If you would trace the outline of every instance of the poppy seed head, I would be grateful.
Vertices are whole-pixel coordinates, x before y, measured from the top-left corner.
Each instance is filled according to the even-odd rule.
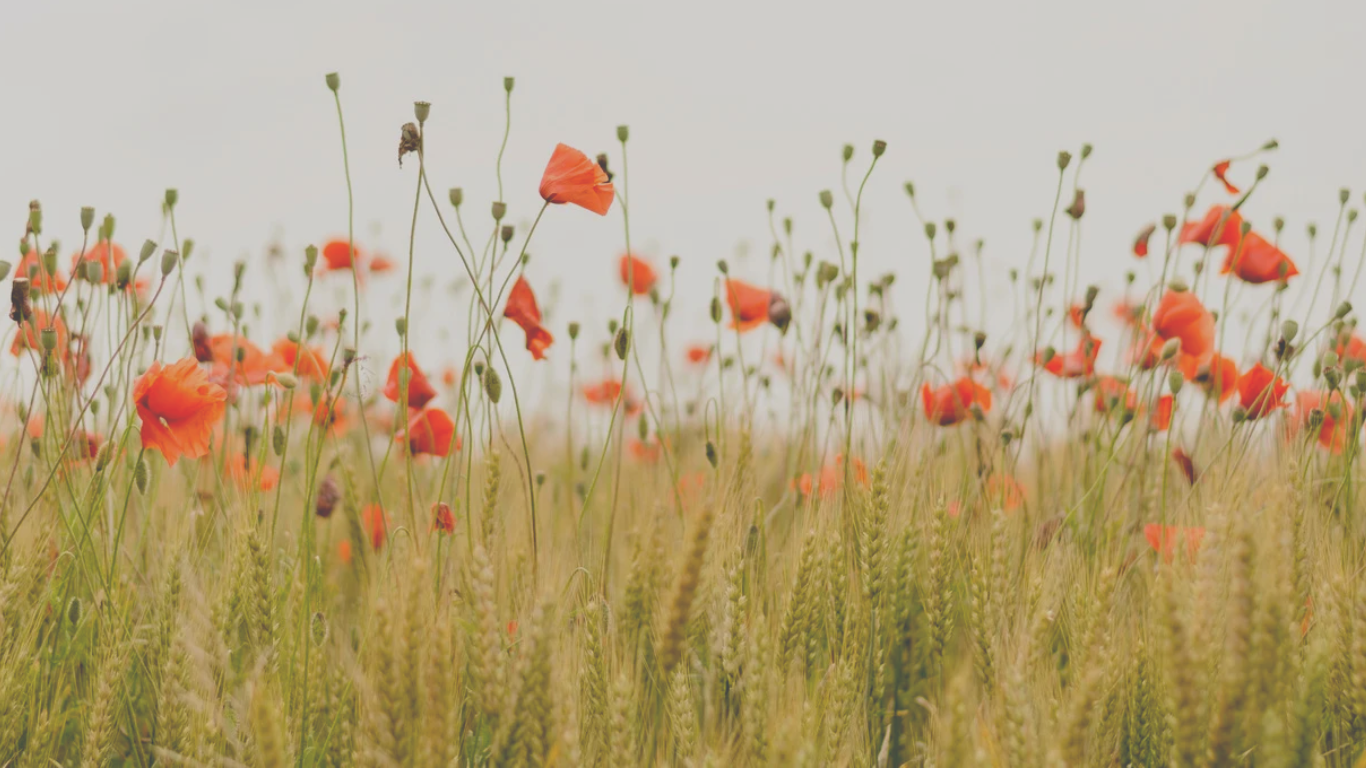
[[[463,200],[463,189],[459,187],[453,187],[448,192],[448,198],[454,208],[459,208]]]
[[[334,72],[326,74],[325,79],[326,84],[329,90],[335,93],[339,90],[340,82],[338,73]]]
[[[82,230],[87,232],[93,224],[95,213],[95,208],[88,206],[86,206],[81,208],[80,218]]]
[[[414,104],[414,115],[419,124],[425,123],[429,116],[431,106],[429,102],[423,101],[416,101]]]

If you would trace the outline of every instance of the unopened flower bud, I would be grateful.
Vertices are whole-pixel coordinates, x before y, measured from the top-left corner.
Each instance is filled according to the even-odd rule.
[[[486,368],[482,377],[483,387],[486,395],[493,404],[498,404],[501,398],[502,388],[501,379],[495,368],[491,366]]]
[[[1174,358],[1181,348],[1181,341],[1178,337],[1167,340],[1164,344],[1161,351],[1161,359],[1165,361]]]
[[[315,504],[315,515],[325,519],[330,517],[341,498],[341,492],[337,483],[330,474],[325,476],[319,486]]]
[[[515,83],[515,77],[508,76],[503,78],[503,85],[506,93],[510,93],[513,91]]]
[[[820,190],[818,197],[819,201],[822,207],[828,210],[832,208],[833,204],[833,196],[830,190]]]
[[[842,160],[846,163],[850,161],[854,153],[854,146],[851,144],[844,144],[842,148]],[[770,211],[771,209],[771,201],[770,202]]]
[[[453,207],[459,208],[463,201],[463,189],[459,187],[454,187],[449,189],[448,194],[448,198]]]
[[[1182,375],[1179,371],[1171,371],[1168,377],[1168,386],[1173,395],[1179,394],[1184,384],[1184,379]]]
[[[167,208],[174,208],[178,201],[178,190],[175,188],[166,188],[164,195],[164,202]]]
[[[1260,165],[1256,171],[1255,178],[1259,181],[1266,177],[1269,172],[1269,167],[1265,165]]]
[[[140,493],[145,493],[148,481],[148,468],[145,460],[140,458],[135,466],[134,475],[135,485]]]
[[[931,222],[925,222],[924,227],[924,231],[927,239],[932,240],[935,238],[937,229],[935,222],[929,221]]]
[[[908,196],[913,200],[915,196],[915,191],[914,182],[908,181],[904,183],[904,188]]]
[[[616,135],[619,142],[624,143],[628,141],[629,137],[629,127],[626,125],[619,125],[616,129]]]
[[[0,281],[2,281],[9,275],[12,265],[9,261],[0,260]]]
[[[284,429],[279,425],[275,425],[272,431],[272,448],[276,456],[282,456],[286,444]]]
[[[400,338],[406,334],[407,326],[407,319],[404,317],[399,317],[395,319],[395,327],[397,334]]]
[[[1339,320],[1347,316],[1352,310],[1352,304],[1348,301],[1344,301],[1335,309],[1334,318]]]
[[[84,276],[87,281],[94,283],[98,283],[102,282],[104,276],[102,263],[98,261],[88,261],[84,263]]]
[[[1087,158],[1092,154],[1093,146],[1089,143],[1084,143],[1081,148],[1080,152],[1080,156],[1083,160]]]
[[[715,323],[720,323],[722,316],[722,310],[721,301],[716,297],[712,297],[710,304],[710,314],[711,320]]]
[[[570,322],[567,329],[569,337],[571,341],[576,340],[579,335],[580,329],[580,324],[577,322]]]
[[[625,328],[620,328],[617,332],[613,344],[614,350],[617,356],[621,360],[625,361],[630,345],[630,332]]]
[[[340,83],[338,73],[334,72],[326,74],[325,81],[328,89],[335,93],[338,91]]]
[[[714,444],[711,440],[707,440],[705,446],[705,455],[707,460],[714,470],[718,465],[718,459],[717,450]]]

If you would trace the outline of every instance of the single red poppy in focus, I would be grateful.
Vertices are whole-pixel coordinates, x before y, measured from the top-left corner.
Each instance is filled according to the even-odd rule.
[[[450,506],[442,501],[433,506],[433,520],[432,531],[449,534],[454,534],[456,520]]]
[[[31,290],[35,293],[45,293],[60,292],[66,289],[67,283],[65,276],[58,269],[52,274],[43,269],[39,253],[35,250],[28,250],[20,261],[15,271],[17,277],[27,277],[30,281]]]
[[[1171,456],[1173,461],[1179,468],[1189,484],[1194,485],[1198,476],[1193,460],[1182,448],[1178,447],[1172,450]]]
[[[1249,420],[1254,420],[1270,414],[1285,405],[1283,399],[1289,388],[1288,384],[1259,362],[1239,377],[1237,387],[1240,405],[1244,410]]]
[[[155,361],[136,383],[133,398],[141,423],[142,448],[155,448],[161,452],[168,465],[174,466],[179,457],[198,458],[207,455],[214,427],[221,421],[225,411],[227,395],[222,388],[209,382],[206,374],[193,358],[186,358],[166,367]]]
[[[361,519],[364,527],[370,539],[373,549],[380,550],[385,542],[390,522],[388,516],[379,504],[369,504],[362,510]]]
[[[1084,333],[1076,348],[1071,352],[1064,354],[1056,354],[1045,363],[1043,353],[1037,353],[1035,357],[1036,364],[1040,364],[1048,373],[1061,378],[1078,378],[1094,374],[1095,367],[1102,341],[1088,333]]]
[[[1183,355],[1199,361],[1206,361],[1213,352],[1214,338],[1214,317],[1191,291],[1168,290],[1160,302],[1152,317],[1152,331],[1164,342],[1174,338],[1180,339],[1180,350]]]
[[[762,289],[736,279],[727,279],[725,283],[727,304],[731,312],[732,319],[729,327],[744,332],[758,327],[768,320],[772,295],[770,291]]]
[[[72,270],[74,275],[81,276],[81,271],[78,266],[84,263],[98,262],[101,266],[101,283],[106,284],[113,284],[116,280],[116,272],[118,268],[126,259],[125,251],[121,246],[104,241],[100,241],[83,254],[74,255],[72,261]]]
[[[653,267],[647,262],[630,254],[621,256],[619,264],[620,277],[623,285],[628,285],[632,293],[636,295],[647,295],[657,280],[657,275]]]
[[[1221,267],[1221,274],[1233,273],[1245,282],[1252,284],[1260,284],[1276,281],[1285,281],[1299,274],[1297,267],[1287,255],[1273,244],[1254,232],[1249,232],[1243,239],[1241,245],[1235,250],[1230,248]]]
[[[614,189],[605,171],[595,162],[580,151],[561,143],[556,147],[545,169],[539,188],[540,195],[546,202],[554,204],[574,204],[601,215],[607,215],[614,197]]]
[[[1299,429],[1312,428],[1311,419],[1316,410],[1322,414],[1322,423],[1319,428],[1317,439],[1320,445],[1335,454],[1341,454],[1354,435],[1350,435],[1350,427],[1353,423],[1352,410],[1349,403],[1343,398],[1340,392],[1329,393],[1310,391],[1298,391],[1295,402],[1295,418],[1288,424],[1292,437]]]
[[[711,345],[697,344],[691,344],[686,349],[686,355],[688,362],[697,365],[703,365],[707,363],[711,356],[713,347]]]
[[[272,344],[272,354],[278,358],[279,373],[293,372],[297,363],[297,372],[299,376],[320,381],[325,380],[328,374],[328,367],[321,348],[305,346],[283,337]]]
[[[1183,225],[1178,238],[1178,244],[1189,244],[1193,243],[1211,247],[1218,245],[1224,245],[1231,248],[1236,247],[1241,237],[1242,218],[1238,212],[1226,206],[1218,205],[1211,207],[1200,222],[1188,222]]]
[[[991,391],[966,375],[953,383],[934,388],[927,383],[922,385],[921,395],[923,408],[927,418],[941,426],[951,426],[960,423],[970,417],[972,405],[977,405],[984,411],[990,411],[992,403]]]
[[[1145,258],[1149,253],[1149,241],[1156,228],[1156,224],[1148,224],[1136,235],[1132,249],[1133,255],[1138,258]]]
[[[408,407],[421,409],[437,395],[424,373],[417,364],[414,356],[410,352],[405,355],[401,354],[392,362],[383,395],[389,400],[398,403],[401,395],[400,376],[401,363],[409,371],[408,392]]]
[[[549,348],[553,342],[553,336],[541,323],[542,317],[534,293],[525,278],[520,275],[509,292],[503,316],[510,319],[524,330],[526,337],[526,347],[536,361],[545,359],[545,350]]]
[[[1229,182],[1226,176],[1231,164],[1231,160],[1224,160],[1215,164],[1212,169],[1213,174],[1218,181],[1222,183],[1227,193],[1231,195],[1236,195],[1240,193],[1239,188]]]
[[[1168,526],[1156,524],[1147,524],[1144,529],[1145,537],[1153,550],[1161,555],[1166,563],[1173,562],[1175,549],[1178,539],[1185,539],[1188,557],[1190,562],[1194,563],[1203,538],[1205,534],[1205,529],[1201,527],[1190,527]]]
[[[447,457],[452,447],[459,451],[462,446],[461,439],[455,436],[455,425],[447,413],[440,409],[428,408],[415,413],[409,420],[406,430],[397,434],[395,442],[407,442],[412,455],[429,454],[441,457]]]
[[[354,265],[364,261],[361,249],[344,239],[334,239],[327,242],[322,249],[325,271],[335,271],[353,268]]]

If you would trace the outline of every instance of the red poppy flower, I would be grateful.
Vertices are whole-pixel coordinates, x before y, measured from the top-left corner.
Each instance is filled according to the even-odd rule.
[[[125,251],[121,246],[104,241],[100,241],[83,255],[79,254],[74,255],[72,261],[72,273],[81,276],[78,267],[82,262],[99,262],[102,268],[101,282],[105,284],[113,284],[116,279],[116,271],[126,258]]]
[[[1236,247],[1242,236],[1241,231],[1243,220],[1238,212],[1226,206],[1212,206],[1200,222],[1188,222],[1182,226],[1178,239],[1179,244],[1195,243],[1209,247],[1221,245]]]
[[[629,285],[632,293],[636,295],[647,295],[657,280],[657,275],[653,267],[648,262],[629,254],[621,256],[619,264],[620,277],[623,285]]]
[[[637,438],[630,438],[627,443],[627,450],[634,459],[648,463],[652,463],[657,462],[661,455],[661,445],[657,440],[643,441]]]
[[[1141,325],[1143,310],[1142,305],[1135,305],[1124,299],[1121,299],[1115,303],[1112,309],[1113,316],[1123,324],[1129,327],[1137,327]]]
[[[255,462],[248,462],[246,455],[239,453],[230,462],[228,466],[228,474],[231,478],[240,488],[247,489],[255,482],[260,491],[270,491],[278,485],[279,477],[279,469],[268,464],[258,466]]]
[[[1248,232],[1236,252],[1231,248],[1226,256],[1221,269],[1221,275],[1232,272],[1245,282],[1255,284],[1286,280],[1299,274],[1297,267],[1287,255],[1273,244],[1254,232]]]
[[[811,474],[805,473],[793,483],[804,497],[812,497],[813,491],[828,499],[836,494],[842,486],[844,477],[844,456],[838,453],[834,461],[823,466],[814,482]],[[855,458],[852,465],[853,476],[856,482],[866,487],[870,484],[869,474],[865,463],[860,458]]]
[[[363,509],[361,517],[364,528],[369,536],[373,547],[376,551],[380,550],[385,542],[390,522],[387,515],[379,504],[370,504]]]
[[[320,381],[325,380],[328,374],[328,366],[320,348],[303,346],[287,338],[282,338],[272,344],[272,354],[278,358],[281,373],[294,371],[297,362],[297,372],[299,376]]]
[[[1198,475],[1192,458],[1181,448],[1177,447],[1172,452],[1171,457],[1187,480],[1189,484],[1194,485]]]
[[[1113,376],[1101,376],[1096,380],[1094,405],[1096,413],[1107,413],[1116,406],[1121,406],[1130,410],[1137,410],[1137,395],[1131,390],[1126,382]]]
[[[1216,397],[1220,405],[1231,397],[1237,387],[1238,373],[1236,364],[1230,359],[1216,353],[1205,363],[1199,363],[1193,358],[1183,358],[1178,365],[1187,380],[1197,383],[1209,396]]]
[[[1133,245],[1132,251],[1134,256],[1138,258],[1145,258],[1149,253],[1149,241],[1156,228],[1156,224],[1147,224],[1136,236]]]
[[[1350,336],[1345,334],[1339,340],[1335,347],[1335,351],[1341,360],[1354,359],[1366,363],[1366,340],[1353,332]]]
[[[1239,188],[1232,184],[1227,180],[1226,175],[1231,163],[1231,160],[1224,160],[1215,164],[1212,169],[1213,174],[1223,185],[1228,194],[1232,195],[1236,195],[1240,193]]]
[[[230,334],[219,334],[209,338],[209,347],[215,368],[233,371],[238,382],[249,386],[264,383],[267,374],[275,367],[271,358],[247,338]]]
[[[1309,428],[1311,415],[1316,410],[1321,411],[1323,420],[1317,436],[1319,444],[1336,454],[1342,453],[1348,443],[1354,436],[1350,435],[1350,426],[1353,422],[1351,406],[1339,392],[1328,393],[1308,391],[1299,391],[1295,403],[1295,419],[1289,424],[1292,436],[1301,428]]]
[[[1150,423],[1153,429],[1160,432],[1168,430],[1170,426],[1174,407],[1174,397],[1170,394],[1166,394],[1159,397],[1157,405],[1152,414],[1150,419]]]
[[[384,255],[377,255],[370,260],[368,267],[369,271],[373,274],[380,274],[389,272],[395,270],[395,265],[393,261]]]
[[[322,250],[325,270],[332,271],[350,269],[355,264],[364,262],[363,253],[359,247],[344,239],[333,239],[326,243]]]
[[[932,389],[928,383],[924,384],[921,391],[922,403],[927,418],[941,426],[950,426],[958,424],[967,419],[974,404],[980,406],[983,411],[989,411],[992,403],[992,396],[990,391],[969,377],[965,376],[952,383]]]
[[[346,565],[350,565],[352,561],[352,548],[350,539],[341,539],[338,544],[338,557],[341,562]]]
[[[1166,563],[1173,562],[1176,543],[1179,538],[1185,538],[1189,560],[1194,563],[1206,529],[1200,527],[1184,527],[1149,524],[1144,527],[1145,537],[1154,551],[1160,553]]]
[[[1164,342],[1174,338],[1180,339],[1182,354],[1200,361],[1206,360],[1213,351],[1214,337],[1214,319],[1212,315],[1192,292],[1168,290],[1160,302],[1152,317],[1152,330]]]
[[[1261,418],[1284,406],[1283,399],[1289,388],[1288,384],[1259,362],[1239,377],[1237,387],[1241,407],[1245,410],[1247,418],[1251,420]]]
[[[42,268],[40,256],[36,250],[28,250],[20,261],[16,269],[16,276],[29,278],[31,289],[34,293],[40,293],[60,292],[65,290],[67,284],[65,276],[58,270],[54,273],[49,273]]]
[[[433,506],[433,521],[432,530],[438,532],[449,534],[453,534],[455,529],[455,518],[450,506],[442,501]]]
[[[712,345],[694,344],[686,347],[686,357],[689,362],[696,365],[705,365],[709,360],[712,353]]]
[[[758,327],[768,320],[768,311],[772,296],[771,292],[735,279],[727,279],[725,284],[727,304],[731,312],[732,318],[729,327],[743,332]]]
[[[1078,378],[1094,374],[1095,367],[1102,341],[1089,334],[1084,333],[1075,350],[1065,354],[1056,354],[1044,364],[1042,352],[1035,355],[1035,363],[1043,366],[1044,370],[1061,378]]]
[[[553,336],[541,323],[542,317],[533,291],[523,276],[519,276],[509,293],[504,312],[504,316],[520,326],[526,334],[526,347],[536,361],[545,358],[545,350],[553,343]]]
[[[1086,310],[1084,306],[1080,304],[1074,304],[1069,307],[1068,314],[1068,320],[1074,327],[1079,329],[1083,328],[1086,316]]]
[[[222,388],[209,382],[208,377],[193,358],[186,358],[164,368],[156,361],[136,383],[133,396],[137,412],[142,422],[141,435],[143,448],[157,448],[169,465],[173,466],[180,456],[199,458],[207,455],[213,430],[225,413],[227,394]]]
[[[636,399],[629,388],[623,393],[621,382],[612,378],[605,378],[598,382],[585,384],[582,389],[585,400],[591,404],[610,407],[615,405],[618,397],[622,395],[627,415],[633,415],[640,412],[643,407]]]
[[[984,491],[987,502],[1006,512],[1011,512],[1019,508],[1024,503],[1024,487],[1013,477],[1006,474],[994,473],[986,481]]]
[[[54,352],[59,358],[64,358],[69,348],[69,334],[65,323],[60,314],[51,319],[46,311],[34,307],[30,319],[22,323],[11,344],[11,354],[20,357],[25,349],[41,350],[41,332],[50,328],[54,330],[56,337],[56,344]]]
[[[556,147],[545,169],[539,188],[540,195],[547,203],[560,204],[571,203],[601,215],[606,215],[614,197],[614,189],[606,173],[598,164],[578,150],[561,143]]]
[[[407,442],[412,455],[429,454],[444,458],[448,455],[453,444],[457,452],[462,446],[461,440],[454,435],[455,426],[448,414],[439,409],[431,408],[416,412],[409,420],[406,431],[397,434],[396,442]]]
[[[408,407],[422,409],[437,394],[418,365],[412,353],[406,353],[406,368],[409,372],[408,391]],[[400,365],[405,362],[405,358],[402,353],[392,362],[383,395],[391,401],[397,403],[401,395],[400,378]]]

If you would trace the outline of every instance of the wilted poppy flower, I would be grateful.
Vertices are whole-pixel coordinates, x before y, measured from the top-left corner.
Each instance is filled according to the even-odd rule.
[[[970,415],[972,406],[977,405],[984,411],[989,411],[992,403],[991,391],[970,378],[965,376],[952,383],[934,389],[927,382],[922,386],[921,395],[923,408],[927,418],[941,426],[952,426],[964,421]]]
[[[1214,336],[1214,317],[1191,291],[1168,290],[1160,302],[1152,317],[1152,330],[1164,342],[1174,338],[1179,339],[1181,353],[1190,358],[1203,361],[1213,352]]]
[[[417,364],[414,356],[409,351],[406,355],[406,367],[409,372],[408,391],[408,407],[420,409],[437,395],[425,375]],[[389,400],[398,403],[401,395],[400,374],[400,365],[405,363],[405,355],[401,354],[392,362],[383,395]]]
[[[448,414],[439,409],[429,408],[416,413],[409,420],[406,431],[399,433],[396,437],[396,442],[407,442],[412,455],[427,454],[444,457],[449,454],[454,438],[454,446],[457,451],[461,448],[461,440],[454,435],[455,427]]]
[[[1024,488],[1014,477],[1006,474],[994,473],[986,481],[984,491],[985,498],[989,504],[998,507],[1003,511],[1010,512],[1019,508],[1024,503]]]
[[[1143,258],[1147,256],[1149,252],[1149,241],[1156,228],[1156,224],[1149,224],[1142,229],[1136,236],[1132,248],[1133,255],[1138,258]]]
[[[561,143],[556,147],[545,169],[539,188],[540,196],[548,203],[560,204],[571,203],[601,215],[606,215],[614,197],[614,189],[603,169],[580,151]]]
[[[1255,284],[1286,280],[1299,274],[1297,267],[1285,253],[1261,236],[1254,232],[1249,232],[1243,239],[1241,245],[1235,250],[1230,248],[1222,265],[1221,274],[1233,273],[1245,282]]]
[[[729,327],[744,332],[757,327],[767,321],[772,294],[768,291],[735,279],[727,279],[725,283],[727,304],[733,316]]]
[[[1196,481],[1198,475],[1192,458],[1181,448],[1177,447],[1172,452],[1171,456],[1173,461],[1178,467],[1189,483],[1193,486]]]
[[[126,259],[125,251],[121,246],[104,241],[100,241],[83,254],[74,255],[72,261],[72,272],[80,278],[82,270],[78,267],[84,262],[89,263],[100,263],[102,272],[100,281],[105,284],[113,284],[116,279],[116,272],[118,268]]]
[[[545,351],[553,342],[553,337],[541,323],[542,317],[534,293],[525,278],[520,275],[509,292],[503,316],[511,320],[523,329],[526,335],[526,347],[535,360],[545,359]]]
[[[16,276],[29,278],[31,289],[34,293],[60,292],[66,288],[67,283],[64,275],[58,270],[54,273],[49,273],[42,268],[40,256],[36,250],[28,250],[20,261],[15,271]]]
[[[1237,387],[1240,405],[1245,411],[1248,419],[1257,419],[1270,414],[1275,410],[1284,406],[1283,399],[1290,386],[1259,362],[1239,377]]]
[[[1242,236],[1241,231],[1243,220],[1238,212],[1226,206],[1213,206],[1200,222],[1189,222],[1183,225],[1178,238],[1178,244],[1187,244],[1194,243],[1210,247],[1221,245],[1236,247]]]
[[[321,381],[327,378],[328,366],[320,348],[304,346],[287,338],[282,338],[272,344],[272,353],[276,356],[281,367],[280,372],[293,372],[297,364],[297,375]]]
[[[455,518],[450,506],[442,501],[433,506],[433,521],[432,530],[438,532],[449,534],[453,534],[455,529]]]
[[[1317,438],[1320,445],[1335,453],[1342,453],[1351,438],[1355,437],[1349,433],[1353,422],[1352,409],[1339,392],[1327,393],[1323,392],[1299,391],[1295,401],[1295,419],[1288,424],[1292,435],[1302,428],[1312,428],[1311,418],[1315,411],[1322,413],[1322,423],[1319,428]]]
[[[1226,176],[1228,170],[1231,164],[1231,160],[1224,160],[1215,164],[1212,169],[1213,174],[1219,182],[1221,182],[1229,195],[1236,195],[1240,193],[1239,188],[1229,182]]]
[[[389,526],[389,520],[387,515],[379,504],[371,504],[362,509],[361,520],[375,551],[381,549],[386,539]]]
[[[1055,354],[1048,362],[1043,361],[1044,353],[1037,353],[1035,357],[1036,364],[1040,364],[1048,373],[1061,378],[1076,378],[1093,375],[1102,341],[1088,333],[1083,335],[1076,348],[1071,352],[1064,354]]]
[[[705,365],[709,360],[712,353],[712,345],[694,344],[686,347],[686,357],[689,362],[696,365]]]
[[[277,486],[279,479],[279,469],[268,464],[258,466],[255,462],[248,462],[246,455],[238,453],[230,462],[228,466],[228,474],[239,487],[246,489],[250,487],[255,479],[258,488],[262,491],[270,491]],[[259,480],[256,479],[259,473]]]
[[[1175,549],[1178,539],[1185,539],[1189,561],[1194,563],[1206,529],[1200,527],[1190,527],[1168,526],[1156,524],[1147,524],[1144,529],[1145,537],[1152,548],[1162,556],[1165,562],[1169,563],[1173,562]]]
[[[657,274],[651,265],[647,262],[630,254],[626,254],[621,257],[619,262],[620,276],[623,285],[629,285],[632,293],[636,295],[646,295],[657,281]]]
[[[1199,363],[1192,358],[1185,358],[1179,364],[1182,372],[1186,379],[1196,383],[1211,397],[1216,397],[1219,403],[1225,402],[1236,390],[1239,376],[1236,364],[1230,359],[1215,353],[1207,363]]]
[[[173,466],[180,456],[199,458],[207,454],[213,429],[223,417],[227,396],[222,388],[209,382],[208,377],[193,358],[186,358],[164,368],[160,362],[154,362],[136,384],[133,397],[138,415],[142,422],[141,431],[142,447],[159,449],[168,465]]]
[[[323,265],[326,270],[333,271],[349,269],[358,263],[363,263],[363,256],[360,248],[343,239],[333,239],[326,243],[322,249]]]
[[[215,367],[233,371],[238,382],[248,385],[256,385],[264,382],[268,373],[272,371],[272,360],[258,347],[244,336],[228,334],[219,334],[210,338],[209,347]]]
[[[60,314],[52,318],[42,309],[34,308],[30,319],[22,323],[11,344],[11,354],[17,357],[21,356],[24,349],[42,350],[41,337],[43,331],[49,329],[54,331],[56,339],[54,353],[60,358],[64,358],[69,348],[69,334],[65,323]]]

